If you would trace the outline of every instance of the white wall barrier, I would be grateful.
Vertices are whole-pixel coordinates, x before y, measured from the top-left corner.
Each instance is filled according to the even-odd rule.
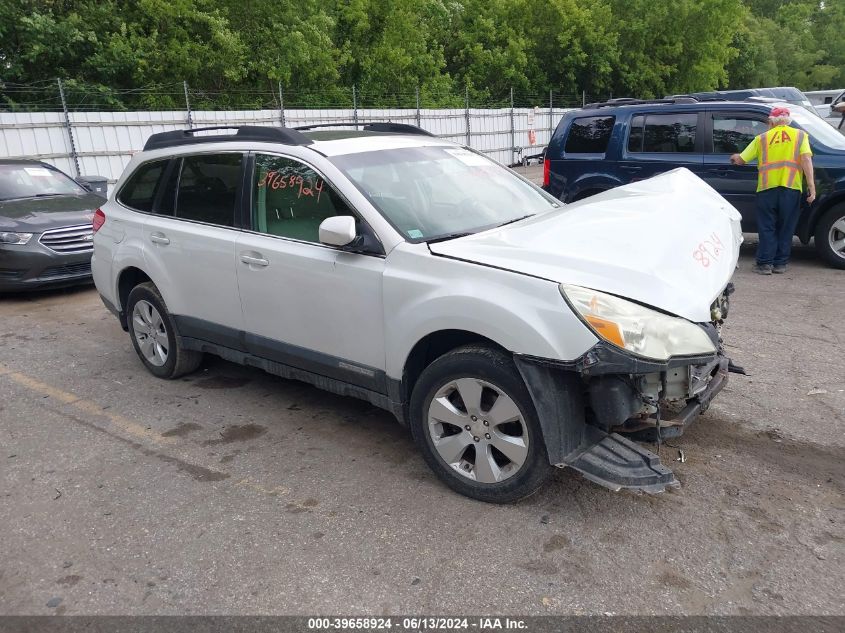
[[[0,113],[0,158],[32,158],[52,164],[72,176],[101,176],[108,179],[110,186],[118,179],[133,154],[141,150],[147,138],[154,133],[188,128],[186,111],[135,111],[131,112],[72,112],[68,113],[69,127],[62,112]],[[287,126],[353,121],[356,114],[358,122],[387,121],[415,124],[443,138],[467,145],[506,165],[520,161],[523,156],[539,153],[548,143],[551,133],[567,109],[547,108],[452,109],[284,109],[284,121]],[[256,125],[277,126],[281,124],[281,112],[277,110],[253,110],[249,111],[191,111],[192,127],[226,125]],[[75,158],[69,133],[73,135]]]

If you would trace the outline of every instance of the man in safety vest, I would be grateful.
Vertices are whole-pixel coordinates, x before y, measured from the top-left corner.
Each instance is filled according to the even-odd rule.
[[[807,180],[807,202],[812,203],[816,197],[811,150],[807,133],[789,126],[791,119],[790,111],[784,107],[775,107],[770,111],[768,131],[755,137],[743,151],[730,157],[732,164],[743,165],[754,160],[758,161],[757,218],[759,241],[754,272],[765,275],[786,272],[791,250],[792,240],[800,214],[802,186],[802,171]]]

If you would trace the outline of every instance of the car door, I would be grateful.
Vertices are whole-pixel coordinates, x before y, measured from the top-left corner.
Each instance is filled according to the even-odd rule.
[[[632,116],[619,165],[621,176],[627,182],[641,180],[680,167],[685,167],[696,173],[700,172],[702,163],[703,143],[699,133],[700,117],[698,112],[663,112],[658,111],[640,113]]]
[[[296,158],[274,154],[257,153],[250,158],[252,175],[248,180],[251,208],[251,230],[241,234],[237,241],[237,274],[246,332],[245,338],[248,350],[258,356],[381,393],[386,391],[382,287],[385,257],[379,252],[355,252],[320,244],[318,226],[326,218],[338,215],[355,215],[360,233],[369,231],[347,202],[314,167]]]
[[[704,130],[705,150],[701,177],[741,212],[743,229],[750,232],[756,231],[756,204],[757,168],[756,164],[738,166],[730,164],[730,156],[743,151],[754,138],[769,129],[764,115],[744,112],[709,110],[706,114]]]
[[[244,154],[240,152],[207,153],[178,157],[172,160],[161,191],[157,196],[155,212],[147,217],[143,227],[144,255],[149,274],[159,288],[170,312],[174,315],[181,335],[205,340],[238,349],[243,322],[236,275],[235,258],[236,220],[243,177]]]

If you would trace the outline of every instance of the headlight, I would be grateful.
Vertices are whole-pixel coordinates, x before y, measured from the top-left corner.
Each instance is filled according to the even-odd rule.
[[[0,243],[5,244],[9,244],[22,245],[27,244],[34,234],[30,233],[1,232],[0,233]]]
[[[715,353],[715,347],[706,332],[699,326],[682,318],[669,316],[608,294],[577,286],[561,284],[560,291],[591,328],[598,337],[628,351],[652,359],[665,360],[672,356],[702,354]]]

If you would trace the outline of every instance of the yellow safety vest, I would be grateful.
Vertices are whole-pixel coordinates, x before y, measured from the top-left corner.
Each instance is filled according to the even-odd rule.
[[[802,169],[800,162],[800,150],[806,136],[806,132],[787,126],[777,126],[758,136],[760,147],[760,157],[758,165],[758,191],[780,186],[792,188],[798,178],[796,189],[800,189]]]

